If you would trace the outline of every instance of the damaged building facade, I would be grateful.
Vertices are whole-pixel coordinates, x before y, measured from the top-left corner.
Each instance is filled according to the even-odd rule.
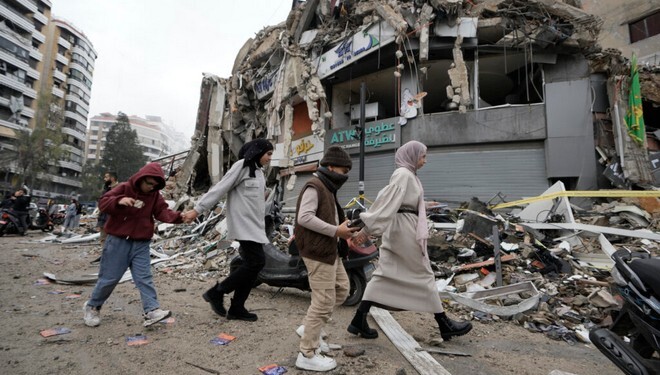
[[[177,192],[194,194],[207,190],[237,158],[241,144],[259,136],[277,144],[268,180],[282,184],[285,201],[295,200],[300,189],[315,170],[325,148],[332,145],[343,146],[353,157],[354,167],[338,198],[344,204],[359,193],[360,155],[359,132],[364,131],[364,189],[366,200],[374,199],[394,171],[393,150],[409,140],[420,140],[429,147],[426,166],[420,175],[427,198],[456,203],[476,197],[484,201],[513,200],[536,195],[560,180],[570,191],[653,184],[646,147],[634,143],[626,133],[624,120],[630,67],[620,52],[604,50],[597,43],[602,20],[580,8],[579,1],[538,0],[524,1],[514,0],[342,1],[316,0],[295,3],[286,22],[263,29],[245,44],[237,56],[230,79],[204,74],[193,146],[177,177]]]

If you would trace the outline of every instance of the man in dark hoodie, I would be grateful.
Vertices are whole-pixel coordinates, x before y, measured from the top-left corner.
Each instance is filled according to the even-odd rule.
[[[89,300],[84,304],[84,321],[87,326],[94,327],[100,325],[100,308],[109,297],[126,270],[130,267],[134,283],[140,292],[144,313],[144,327],[149,326],[170,316],[171,312],[160,308],[152,277],[150,263],[150,244],[154,229],[154,219],[168,223],[182,223],[181,213],[170,209],[159,191],[165,186],[164,174],[159,163],[148,163],[127,181],[117,186],[103,195],[99,202],[100,211],[108,214],[109,218],[104,228],[107,234],[102,253],[98,280]]]

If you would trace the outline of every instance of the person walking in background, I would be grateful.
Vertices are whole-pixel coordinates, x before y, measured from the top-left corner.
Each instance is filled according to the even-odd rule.
[[[103,190],[101,194],[101,198],[102,196],[113,188],[118,185],[118,178],[116,172],[109,171],[104,174],[103,180],[104,180]],[[99,211],[96,227],[100,234],[99,238],[101,247],[102,249],[107,235],[103,228],[108,218],[108,214],[104,212]]]
[[[83,211],[83,207],[81,203],[77,200],[76,201],[76,214],[74,218],[73,227],[74,228],[78,228],[80,225],[80,219],[82,215]]]
[[[144,326],[149,326],[170,316],[171,312],[160,308],[151,272],[150,255],[150,246],[156,220],[167,223],[182,223],[181,213],[171,210],[159,192],[165,185],[164,173],[159,163],[153,162],[144,166],[126,182],[119,185],[102,196],[99,203],[99,209],[109,215],[105,228],[108,235],[103,248],[100,264],[99,277],[90,298],[84,305],[84,324],[93,327],[100,325],[100,309],[112,292],[127,269],[130,268],[135,284],[140,293],[144,315]]]
[[[297,214],[294,232],[296,245],[307,269],[309,283],[311,290],[311,303],[304,318],[299,351],[295,365],[301,369],[315,371],[329,371],[338,366],[333,358],[325,356],[319,349],[321,331],[331,316],[334,308],[344,302],[348,295],[350,284],[345,268],[338,254],[338,238],[349,239],[358,228],[349,228],[342,208],[337,200],[336,193],[347,180],[352,164],[350,157],[341,147],[333,146],[327,149],[314,176],[303,186],[297,202],[296,210]]]
[[[62,230],[62,234],[70,233],[75,227],[75,220],[77,213],[77,199],[71,197],[71,203],[67,207],[65,212],[65,216]]]
[[[25,236],[27,232],[29,225],[28,219],[29,217],[29,206],[31,201],[31,197],[29,196],[27,188],[23,187],[15,192],[11,198],[12,202],[11,210],[18,219],[20,226],[18,229],[20,235]]]
[[[257,315],[248,311],[244,305],[250,293],[258,274],[265,265],[264,244],[269,242],[265,232],[265,178],[261,168],[271,162],[273,146],[269,141],[262,139],[255,139],[244,144],[239,153],[239,160],[235,162],[219,182],[201,197],[194,209],[183,213],[184,222],[189,223],[196,219],[199,214],[205,213],[213,208],[223,196],[227,196],[225,208],[227,223],[227,238],[234,239],[240,243],[239,253],[244,263],[228,275],[225,279],[208,290],[202,296],[216,314],[232,319],[248,321],[257,321]],[[227,311],[224,306],[224,294],[234,292],[230,307]]]
[[[428,228],[426,218],[426,206],[438,204],[434,202],[424,202],[424,191],[416,172],[426,164],[427,147],[419,141],[410,141],[399,148],[395,155],[396,168],[391,177],[388,185],[382,189],[368,211],[360,214],[364,227],[353,239],[356,244],[362,243],[371,235],[382,236],[382,241],[378,266],[367,286],[362,300],[347,330],[351,333],[371,340],[379,335],[376,330],[370,328],[366,320],[370,307],[375,304],[388,308],[433,313],[443,339],[447,340],[454,336],[464,335],[472,329],[471,323],[453,321],[445,313],[435,285],[435,278],[431,267],[426,245],[428,234]]]

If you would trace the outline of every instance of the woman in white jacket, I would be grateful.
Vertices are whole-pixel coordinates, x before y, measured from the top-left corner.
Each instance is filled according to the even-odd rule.
[[[214,312],[229,319],[256,321],[257,315],[248,311],[244,306],[253,286],[258,274],[265,265],[264,244],[269,242],[265,232],[265,178],[261,168],[271,161],[274,146],[268,141],[263,139],[256,139],[244,144],[239,153],[239,160],[230,168],[220,181],[209,190],[199,201],[193,210],[183,213],[183,222],[192,222],[200,214],[211,210],[223,196],[227,196],[225,209],[227,220],[228,238],[237,240],[240,244],[239,252],[244,261],[242,265],[230,273],[222,282],[218,283],[203,294],[203,298],[210,304]],[[234,292],[230,307],[226,310],[223,303],[224,295]]]
[[[452,321],[445,313],[435,285],[435,278],[430,263],[426,246],[428,230],[423,188],[416,171],[425,165],[427,147],[419,141],[410,141],[399,148],[395,155],[396,168],[391,177],[388,185],[379,192],[377,198],[367,212],[359,214],[365,227],[355,236],[355,243],[364,242],[369,234],[382,237],[379,264],[367,286],[361,303],[351,323],[348,327],[348,331],[368,339],[372,339],[378,336],[378,332],[367,325],[366,315],[373,304],[393,309],[433,313],[444,339],[466,334],[473,328],[469,322]]]

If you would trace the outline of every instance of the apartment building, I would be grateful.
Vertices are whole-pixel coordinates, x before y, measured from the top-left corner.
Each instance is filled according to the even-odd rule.
[[[45,59],[44,55],[46,40],[46,32],[51,10],[51,0],[3,0],[0,4],[0,150],[10,151],[15,150],[14,140],[17,136],[17,131],[33,127],[40,80]],[[3,188],[9,187],[15,166],[7,165],[0,173]]]
[[[35,129],[38,100],[48,100],[50,108],[62,114],[61,125],[65,154],[62,160],[55,161],[48,172],[38,175],[32,186],[34,195],[45,196],[66,196],[80,189],[82,185],[79,178],[84,160],[87,121],[96,53],[91,42],[82,31],[66,20],[51,16],[52,3],[48,0],[3,0],[0,4],[0,149],[10,152],[14,149],[18,131]],[[2,187],[8,188],[15,183],[16,174],[20,172],[15,164],[9,162],[0,172]]]
[[[165,125],[160,117],[156,116],[144,116],[147,118],[142,118],[138,116],[129,116],[129,122],[131,126],[137,133],[139,142],[144,149],[144,154],[151,160],[171,153],[170,143],[171,145],[170,137],[165,129]],[[102,113],[91,118],[87,139],[86,156],[86,162],[98,162],[102,159],[105,146],[105,140],[108,133],[117,120],[117,116],[109,113]]]
[[[85,155],[85,146],[89,106],[91,95],[94,67],[97,54],[91,42],[80,29],[76,28],[71,22],[54,16],[48,26],[47,42],[41,88],[43,90],[51,90],[54,101],[62,111],[63,119],[61,126],[64,147],[67,151],[64,158],[58,161],[54,169],[42,179],[40,188],[50,193],[68,195],[82,187],[79,177],[82,171]]]

